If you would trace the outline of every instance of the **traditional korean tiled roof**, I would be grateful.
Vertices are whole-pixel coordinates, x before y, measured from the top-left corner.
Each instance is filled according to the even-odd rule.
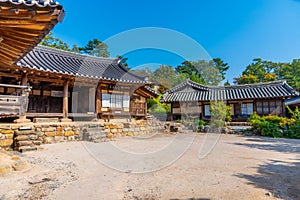
[[[280,97],[285,98],[297,96],[299,95],[295,90],[284,81],[277,81],[264,83],[254,84],[237,85],[229,86],[205,86],[194,82],[190,80],[186,80],[186,81],[171,89],[164,94],[161,101],[166,102],[183,102],[194,101],[229,100],[256,99],[275,98]]]
[[[119,61],[119,59],[113,58],[103,58],[81,54],[67,51],[60,50],[39,45],[35,47],[35,48],[19,61],[17,62],[17,66],[24,68],[33,69],[41,71],[56,73],[68,76],[84,77],[119,82],[142,83],[142,84],[149,83],[145,78],[145,77],[134,74],[125,69]]]
[[[65,14],[63,6],[52,0],[0,0],[0,67],[5,68],[9,67],[31,50],[50,32],[57,23],[63,20]]]
[[[300,96],[295,97],[290,99],[286,99],[285,101],[285,105],[287,106],[298,105],[300,104]]]
[[[40,7],[53,7],[62,8],[62,7],[59,3],[54,1],[55,0],[0,0],[0,3],[10,3],[16,5],[14,6],[18,6],[35,7],[33,6]]]

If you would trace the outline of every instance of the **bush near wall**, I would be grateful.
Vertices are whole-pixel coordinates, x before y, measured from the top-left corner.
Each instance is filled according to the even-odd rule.
[[[291,112],[296,112],[294,116],[292,113],[292,118],[288,118],[276,116],[260,116],[255,113],[252,114],[248,120],[248,122],[252,123],[252,128],[255,133],[262,136],[265,136],[277,138],[281,137],[290,138],[295,138],[300,139],[300,114],[297,107],[297,110]]]

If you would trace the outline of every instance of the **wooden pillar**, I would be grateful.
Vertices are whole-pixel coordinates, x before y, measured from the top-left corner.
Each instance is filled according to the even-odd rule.
[[[28,74],[26,73],[22,73],[21,80],[21,85],[23,86],[27,86],[28,80]],[[19,121],[26,121],[26,111],[23,115],[19,115]],[[26,94],[23,88],[22,94],[23,96],[26,95]]]
[[[67,80],[64,82],[63,97],[63,118],[68,118],[68,92],[69,80]]]

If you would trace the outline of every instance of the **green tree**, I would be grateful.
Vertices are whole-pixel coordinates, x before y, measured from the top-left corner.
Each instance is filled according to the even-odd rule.
[[[278,75],[278,79],[285,79],[289,85],[290,85],[294,88],[299,91],[300,89],[300,59],[295,59],[290,63],[280,63],[278,68],[275,73]]]
[[[224,86],[230,86],[230,84],[228,80],[224,83]]]
[[[76,53],[80,53],[80,49],[77,45],[73,45],[72,49],[71,50],[71,51]]]
[[[230,121],[231,121],[230,108],[230,106],[227,106],[226,103],[225,103],[221,101],[211,101],[210,104],[210,111],[212,119],[212,126],[215,127],[221,127],[225,125],[225,120]]]
[[[192,80],[196,82],[201,84],[212,85],[216,85],[220,84],[221,81],[225,79],[225,76],[226,72],[229,68],[228,64],[223,62],[220,58],[216,58],[210,61],[202,60],[198,60],[197,62],[187,61],[183,62],[182,65],[176,67],[176,72],[180,74],[185,74]]]
[[[104,43],[97,39],[92,39],[94,40],[89,40],[86,46],[81,48],[80,49],[82,53],[84,53],[95,56],[100,57],[109,57],[110,54],[109,53],[107,49],[108,48],[107,44]]]
[[[244,74],[238,78],[235,78],[235,83],[240,84],[249,84],[258,83],[259,81],[259,79],[254,75],[248,74],[250,75],[246,74]]]
[[[175,71],[172,66],[161,65],[159,68],[154,71],[153,75],[152,80],[155,81],[161,85],[162,85],[163,88],[168,89],[172,88],[175,84],[175,81],[177,77],[177,75]]]
[[[264,78],[264,82],[276,81],[275,80],[277,79],[277,75],[273,73],[269,73],[265,75]]]
[[[68,51],[70,50],[68,44],[62,41],[61,39],[54,37],[52,32],[50,32],[40,43],[41,45],[50,47],[54,48]]]
[[[220,58],[214,58],[213,61],[215,66],[219,71],[220,75],[221,73],[222,80],[225,80],[225,76],[227,71],[228,71],[229,67],[227,63],[223,63],[225,62]]]

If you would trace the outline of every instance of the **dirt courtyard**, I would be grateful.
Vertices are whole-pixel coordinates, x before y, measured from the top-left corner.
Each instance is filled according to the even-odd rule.
[[[100,143],[79,142],[63,143],[42,146],[41,150],[21,154],[15,153],[22,159],[28,162],[30,166],[27,170],[0,177],[0,200],[13,199],[121,199],[197,199],[201,200],[212,199],[300,199],[300,140],[279,139],[212,134],[208,135],[200,134],[195,135],[191,134],[167,135],[158,135],[148,138],[136,138],[132,137],[124,138],[119,138],[112,142]]]

